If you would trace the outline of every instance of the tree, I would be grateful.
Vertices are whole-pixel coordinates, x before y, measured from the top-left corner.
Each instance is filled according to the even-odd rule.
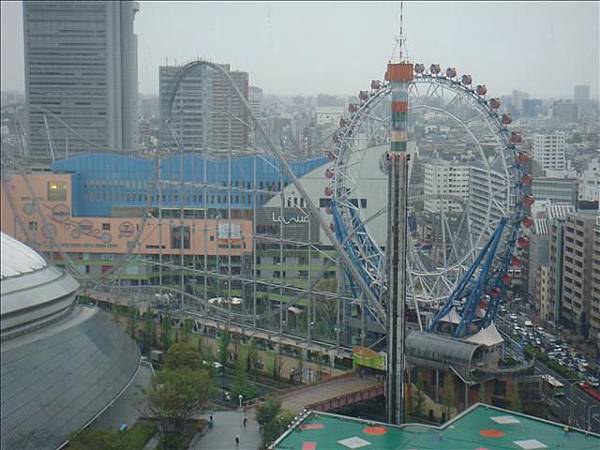
[[[248,383],[248,378],[247,373],[244,367],[245,363],[244,359],[240,358],[236,364],[235,370],[234,379],[231,390],[233,398],[237,399],[241,394],[245,400],[253,398],[257,395],[256,389]]]
[[[417,416],[424,416],[424,411],[423,409],[426,399],[423,393],[424,389],[424,385],[422,371],[418,370],[417,373],[416,388],[416,392],[414,404],[414,414]]]
[[[167,350],[170,348],[171,340],[171,332],[172,328],[171,317],[170,313],[167,312],[163,317],[161,323],[161,338],[164,349]]]
[[[153,318],[152,312],[148,311],[142,315],[143,325],[143,332],[144,348],[147,354],[149,354],[152,347],[156,345],[156,327]]]
[[[135,334],[137,322],[138,314],[138,310],[132,306],[131,305],[128,309],[128,332],[131,338],[135,340]]]
[[[266,399],[266,401],[257,406],[256,411],[256,419],[259,424],[264,427],[267,423],[271,421],[278,415],[281,410],[281,400],[271,396]]]
[[[286,430],[288,426],[294,419],[295,415],[292,411],[286,410],[281,410],[275,417],[264,425],[262,430],[263,438],[263,443],[267,445],[274,441],[278,437]]]
[[[182,341],[187,342],[189,342],[191,336],[191,332],[193,327],[193,323],[192,319],[186,318],[183,322],[181,328],[181,337]]]
[[[168,369],[175,370],[185,368],[192,370],[198,370],[203,367],[202,360],[195,348],[191,344],[184,342],[181,342],[172,344],[167,352],[165,358],[165,368]]]
[[[454,406],[455,400],[455,386],[453,376],[450,372],[444,378],[444,397],[443,402],[446,407],[446,414],[448,421],[451,417],[451,410]]]
[[[181,368],[176,370],[168,369],[161,370],[153,377],[150,388],[144,390],[145,401],[142,407],[144,413],[159,420],[161,438],[163,449],[173,449],[177,447],[179,439],[185,430],[185,424],[195,414],[201,411],[215,395],[216,390],[205,370],[191,370],[187,368]]]
[[[219,361],[224,367],[227,362],[229,353],[229,345],[231,340],[231,336],[228,330],[222,330],[218,338],[218,355]]]
[[[247,348],[246,361],[247,367],[247,371],[254,374],[255,380],[258,380],[258,372],[259,356],[256,341],[254,338],[252,338]]]

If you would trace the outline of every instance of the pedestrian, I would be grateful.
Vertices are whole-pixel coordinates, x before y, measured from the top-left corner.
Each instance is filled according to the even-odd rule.
[[[239,435],[236,435],[235,440],[236,444],[236,448],[239,447],[240,440]]]
[[[247,425],[248,420],[247,417],[244,417],[243,422],[243,427],[245,428]]]

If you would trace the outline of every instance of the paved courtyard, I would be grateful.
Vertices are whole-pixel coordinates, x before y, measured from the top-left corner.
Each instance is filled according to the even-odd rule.
[[[248,416],[248,423],[245,429],[243,426],[243,413],[239,411],[223,411],[213,413],[214,423],[214,427],[208,430],[204,436],[196,435],[192,441],[189,448],[191,450],[236,450],[235,438],[238,434],[240,438],[240,444],[237,450],[258,450],[261,439],[258,424],[254,419],[253,414]],[[208,419],[209,414],[202,416]]]

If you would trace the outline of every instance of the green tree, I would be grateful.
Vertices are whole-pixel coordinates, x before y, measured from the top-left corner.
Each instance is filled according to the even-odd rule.
[[[422,371],[417,369],[416,391],[415,395],[414,408],[414,412],[416,416],[424,416],[424,405],[426,399],[424,393],[424,385]]]
[[[150,388],[144,390],[145,400],[142,409],[145,414],[158,419],[162,445],[165,450],[177,448],[181,437],[185,429],[186,422],[190,420],[194,414],[201,412],[217,392],[206,370],[191,370],[187,368],[182,368],[177,370],[165,369],[161,370],[153,377]]]
[[[248,373],[252,373],[257,381],[258,379],[258,373],[259,355],[256,341],[253,337],[249,343],[248,348],[247,346],[246,361],[247,369]]]
[[[181,337],[182,341],[186,342],[190,342],[191,332],[193,327],[193,323],[192,319],[186,318],[183,322],[181,328]]]
[[[142,315],[143,327],[143,331],[144,347],[148,355],[152,347],[156,345],[156,327],[153,318],[152,312],[148,311]]]
[[[203,367],[202,360],[200,356],[192,344],[184,342],[179,342],[171,345],[165,356],[165,368],[168,369],[175,370],[183,368],[194,370],[198,370]]]
[[[456,400],[455,397],[455,385],[452,373],[448,373],[444,378],[444,390],[443,392],[444,396],[443,403],[446,407],[446,414],[448,421],[451,417],[451,411],[454,406]]]
[[[245,400],[253,398],[257,395],[256,389],[251,385],[249,384],[247,372],[244,367],[246,363],[241,357],[237,362],[235,369],[234,378],[231,390],[233,398],[237,399],[239,395],[242,395]]]
[[[135,335],[138,316],[138,310],[132,306],[131,306],[127,309],[128,317],[128,333],[132,339],[135,339]]]
[[[164,349],[167,350],[170,348],[171,342],[172,322],[171,324],[172,319],[171,314],[167,312],[163,317],[161,324],[161,338]]]
[[[259,424],[264,427],[267,423],[271,421],[278,415],[281,410],[281,400],[278,399],[270,395],[266,400],[266,401],[257,406],[256,411],[256,419]]]
[[[263,443],[265,446],[270,444],[282,434],[286,430],[288,426],[294,419],[295,415],[292,411],[286,410],[280,410],[275,417],[264,425],[262,431],[263,439]]]
[[[218,355],[219,361],[224,367],[227,362],[229,353],[229,345],[231,341],[231,336],[228,330],[222,330],[218,338]]]

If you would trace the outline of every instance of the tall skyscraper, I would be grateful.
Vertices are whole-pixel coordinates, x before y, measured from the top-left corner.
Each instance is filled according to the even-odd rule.
[[[585,107],[590,98],[590,86],[586,85],[576,85],[574,88],[574,100],[578,107]]]
[[[139,3],[131,1],[23,1],[26,100],[28,117],[29,150],[32,157],[46,161],[56,156],[98,148],[120,150],[135,148],[137,140],[137,37],[133,32],[134,17]],[[73,132],[67,131],[66,124]]]
[[[181,81],[173,102],[171,114],[171,130],[166,127],[165,122],[168,115],[169,100],[180,66],[160,66],[159,71],[159,87],[161,127],[161,145],[174,147],[175,143],[171,131],[176,133],[178,139],[186,151],[205,150],[226,150],[243,151],[247,149],[249,128],[248,115],[245,107],[224,75],[215,69],[204,66],[197,66],[188,73],[185,78]],[[248,73],[230,70],[229,64],[221,66],[228,72],[247,100],[249,90]]]

